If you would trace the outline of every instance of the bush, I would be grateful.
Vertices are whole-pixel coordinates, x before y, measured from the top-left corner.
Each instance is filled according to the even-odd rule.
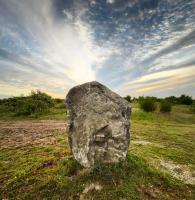
[[[178,97],[172,96],[168,96],[170,97],[166,97],[165,100],[169,102],[169,103],[176,104],[180,103],[180,101]]]
[[[63,103],[64,103],[64,99],[56,98],[54,100],[56,104]]]
[[[50,107],[54,106],[54,100],[51,98],[53,97],[51,97],[45,93],[42,92],[38,90],[37,92],[32,91],[30,97],[31,98],[35,101],[41,101],[45,103],[48,107]]]
[[[25,96],[18,97],[14,97],[6,99],[1,100],[0,103],[0,111],[3,112],[13,112],[17,115],[30,115],[36,113],[40,113],[44,112],[49,109],[49,108],[54,106],[54,100],[48,95],[39,91],[36,92],[32,91],[30,96],[23,97]]]
[[[29,101],[31,100],[23,100],[21,99],[17,101],[14,111],[15,111],[16,115],[28,115],[32,113],[32,107],[31,109],[32,102]]]
[[[0,105],[2,112],[15,112],[15,109],[17,105],[17,102],[22,99],[24,99],[24,97],[13,97],[6,99],[2,99]]]
[[[139,102],[140,104],[141,109],[142,109],[146,112],[150,112],[155,111],[157,107],[155,99],[152,97],[142,97]]]
[[[41,100],[35,100],[28,98],[30,99],[20,100],[18,101],[16,107],[15,111],[16,115],[30,115],[36,113],[41,113],[45,111],[49,108],[47,103]]]
[[[193,100],[192,97],[184,94],[183,93],[180,97],[170,96],[165,98],[165,100],[166,100],[171,103],[177,104],[192,105],[193,104]]]
[[[161,101],[160,106],[160,112],[166,113],[167,112],[171,112],[172,108],[172,104],[170,102],[163,100],[165,101]]]
[[[125,97],[123,98],[129,102],[132,102],[131,98],[132,97],[128,95]]]
[[[192,97],[191,97],[187,95],[184,95],[184,94],[180,96],[179,99],[181,104],[190,105],[194,104],[193,103],[193,101]]]

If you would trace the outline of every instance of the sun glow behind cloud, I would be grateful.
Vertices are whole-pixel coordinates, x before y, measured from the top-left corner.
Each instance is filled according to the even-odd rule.
[[[62,87],[61,92],[66,92],[64,86],[70,87],[72,85],[90,81],[95,79],[95,75],[91,67],[93,63],[97,58],[92,49],[93,45],[89,34],[88,27],[78,17],[70,24],[65,18],[56,23],[52,7],[53,5],[51,1],[44,1],[40,6],[36,0],[32,3],[29,1],[8,2],[7,5],[10,10],[10,14],[14,17],[19,15],[19,19],[22,26],[22,31],[28,34],[29,40],[25,41],[22,32],[14,32],[16,31],[9,27],[14,24],[9,24],[7,28],[3,28],[4,33],[1,37],[7,37],[13,39],[13,45],[18,45],[18,51],[23,50],[23,54],[13,52],[12,49],[1,48],[8,54],[10,54],[11,60],[7,59],[6,62],[1,61],[1,66],[9,67],[15,69],[18,77],[21,81],[25,88],[27,84],[30,89],[35,89],[36,83],[34,87],[34,81],[38,83],[37,87],[50,91],[54,87]],[[15,79],[15,77],[10,77],[8,73],[5,82],[11,81]],[[19,91],[18,87],[20,83],[15,83],[15,89]],[[14,85],[10,85],[10,95],[13,94],[11,89]],[[9,83],[7,83],[7,88],[9,91]],[[12,10],[15,5],[16,10],[12,11]],[[41,72],[43,76],[39,76]],[[33,78],[29,78],[32,74]],[[27,76],[29,80],[25,80]]]
[[[75,0],[71,1],[53,0],[42,0],[41,3],[37,0],[0,0],[0,97],[3,97],[28,93],[31,90],[39,89],[59,97],[64,97],[70,87],[87,81],[96,80],[102,82],[122,95],[155,95],[159,96],[176,95],[182,92],[186,92],[195,96],[194,89],[195,75],[193,71],[195,64],[195,23],[195,1],[193,0],[186,2],[180,0],[172,1],[168,1],[148,0],[147,2],[139,1],[107,1]]]

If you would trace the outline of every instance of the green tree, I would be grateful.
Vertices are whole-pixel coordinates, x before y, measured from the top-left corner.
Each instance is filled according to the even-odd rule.
[[[146,112],[151,112],[155,111],[157,107],[155,99],[152,97],[142,97],[142,99],[141,97],[139,101],[141,109],[145,111]]]

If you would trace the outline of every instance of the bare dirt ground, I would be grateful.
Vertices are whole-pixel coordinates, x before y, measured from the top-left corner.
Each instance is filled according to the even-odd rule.
[[[56,140],[53,136],[55,132],[64,132],[65,135],[66,123],[67,122],[60,120],[62,121],[56,120],[39,120],[37,121],[13,121],[15,122],[9,121],[0,121],[0,149],[10,148],[8,149],[23,147],[33,145],[42,145],[40,146],[51,144],[55,144]]]

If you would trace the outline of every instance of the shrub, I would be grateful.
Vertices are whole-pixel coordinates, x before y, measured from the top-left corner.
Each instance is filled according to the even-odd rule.
[[[15,110],[16,115],[30,115],[36,113],[41,113],[45,111],[49,108],[47,103],[41,100],[34,100],[30,98],[29,99],[21,100],[17,101],[17,104]]]
[[[163,100],[165,101],[161,101],[160,106],[160,112],[166,113],[167,112],[171,112],[172,108],[172,104],[170,102]]]
[[[9,99],[4,99],[0,101],[0,111],[3,112],[13,112],[17,115],[28,115],[36,113],[41,113],[54,106],[54,100],[50,96],[45,93],[39,92],[41,91],[35,91],[37,92],[32,91],[30,95],[25,97],[24,96],[8,98]]]
[[[168,96],[170,97],[166,97],[165,100],[171,103],[176,104],[180,103],[179,100],[179,98],[174,96]]]
[[[56,104],[63,103],[64,103],[64,99],[56,98],[54,100]]]
[[[1,103],[0,107],[1,105],[1,110],[4,112],[15,112],[15,110],[18,100],[20,100],[24,98],[25,97],[13,97],[6,99],[2,99],[0,105]]]
[[[146,112],[150,112],[155,111],[157,107],[155,99],[152,97],[145,97],[141,98],[139,102],[140,104],[141,109],[142,109]]]
[[[184,94],[180,96],[179,99],[181,104],[190,105],[194,104],[193,103],[193,101],[192,97],[191,97],[187,95],[184,95]]]
[[[16,115],[28,115],[32,113],[31,110],[33,108],[30,108],[32,103],[28,100],[27,102],[27,100],[23,100],[21,99],[17,101],[16,104],[14,111],[15,111]]]
[[[50,107],[54,106],[54,101],[51,96],[47,95],[47,94],[42,92],[38,90],[37,92],[32,91],[30,97],[31,98],[35,101],[38,101],[36,100],[44,102],[46,104],[47,104],[48,107]]]
[[[128,95],[125,97],[123,98],[129,102],[132,102],[131,98],[132,97]]]

